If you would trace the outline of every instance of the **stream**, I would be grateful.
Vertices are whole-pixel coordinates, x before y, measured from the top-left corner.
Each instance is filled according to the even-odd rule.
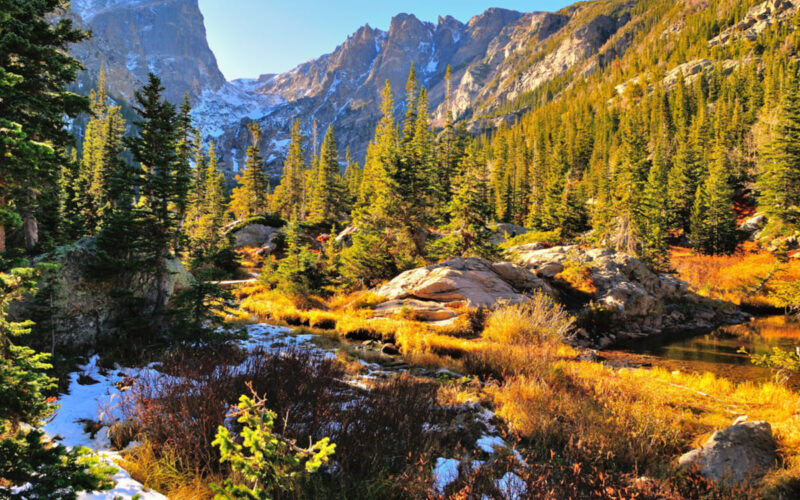
[[[615,350],[604,352],[609,358],[623,360],[627,358],[645,365],[661,366],[671,370],[702,372],[708,372],[738,381],[762,381],[771,379],[772,374],[770,370],[754,366],[746,354],[739,352],[742,347],[750,354],[768,354],[775,346],[793,352],[800,344],[800,321],[793,321],[782,315],[756,317],[750,322],[738,325],[725,326],[706,332],[682,334],[667,334],[640,339],[622,344]]]

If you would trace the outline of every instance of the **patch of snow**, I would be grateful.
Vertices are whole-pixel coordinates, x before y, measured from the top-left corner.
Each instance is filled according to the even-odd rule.
[[[238,155],[238,151],[236,148],[232,148],[230,153],[231,157],[231,161],[233,165],[233,172],[238,173],[239,171],[239,165],[237,155]]]
[[[508,472],[500,479],[494,481],[495,486],[501,493],[506,500],[521,500],[527,497],[527,488],[525,482],[517,475],[512,472]]]
[[[132,71],[136,69],[139,65],[139,58],[137,54],[128,54],[126,57],[126,68],[130,71]]]
[[[507,448],[508,446],[502,438],[498,436],[492,436],[484,434],[477,440],[476,445],[482,450],[487,453],[495,453],[497,448]]]
[[[99,500],[130,499],[137,495],[142,500],[166,500],[165,496],[144,487],[116,464],[119,454],[111,450],[106,427],[101,428],[93,438],[84,431],[83,422],[112,421],[120,417],[116,413],[122,394],[118,386],[125,378],[156,372],[154,364],[142,368],[128,369],[117,368],[107,371],[98,366],[99,357],[95,355],[86,364],[70,375],[69,393],[60,395],[59,407],[52,418],[43,428],[44,432],[67,447],[83,446],[94,450],[102,459],[118,468],[118,473],[113,477],[115,488],[105,492],[86,492],[78,496],[82,500]],[[249,351],[259,348],[278,352],[290,347],[307,346],[312,335],[293,335],[291,329],[263,324],[248,325],[249,339],[242,341],[242,346]],[[335,355],[312,346],[322,356]],[[84,386],[78,382],[80,377],[82,381],[93,380]],[[168,376],[159,372],[160,377]]]
[[[430,74],[435,72],[437,70],[439,62],[438,59],[434,57],[429,62],[424,69],[426,73]]]
[[[433,471],[434,483],[433,487],[439,494],[443,494],[446,487],[453,482],[458,479],[459,473],[458,469],[460,461],[456,459],[448,459],[439,457],[437,460]]]

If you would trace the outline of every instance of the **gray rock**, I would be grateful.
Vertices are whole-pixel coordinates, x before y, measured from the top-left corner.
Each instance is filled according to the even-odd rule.
[[[710,479],[730,485],[740,485],[759,479],[776,465],[776,443],[769,423],[761,421],[740,423],[716,432],[712,436],[702,447],[684,454],[679,460],[680,466],[685,468],[698,467],[701,474]]]
[[[272,240],[282,229],[260,224],[250,224],[232,234],[235,240],[234,244],[234,248],[243,248],[247,247],[262,248],[266,245],[272,244]]]
[[[444,305],[437,302],[425,301],[413,299],[397,299],[384,302],[376,306],[374,314],[378,317],[393,317],[406,312],[410,312],[415,320],[434,322],[451,320],[457,316],[456,312]]]
[[[344,245],[345,247],[349,247],[352,245],[352,241],[353,235],[357,233],[359,229],[354,226],[348,226],[338,234],[335,238],[335,242]]]
[[[75,349],[94,346],[97,342],[114,334],[120,321],[138,317],[142,318],[143,324],[147,324],[145,320],[157,308],[163,308],[170,297],[177,292],[190,286],[194,279],[177,258],[168,258],[165,263],[167,272],[162,278],[161,288],[164,292],[163,303],[158,304],[156,277],[151,273],[140,272],[110,273],[100,276],[90,265],[97,260],[93,238],[86,238],[73,244],[60,247],[50,254],[43,256],[41,261],[58,263],[60,267],[48,281],[53,285],[52,303],[46,305],[54,310],[48,317],[39,321],[38,327],[52,335],[52,341],[55,346]],[[132,310],[120,310],[118,294],[122,291],[130,294]],[[36,308],[35,300],[23,304],[17,314],[27,315],[26,308]]]
[[[749,40],[755,40],[759,34],[775,23],[790,18],[797,10],[797,4],[796,0],[768,0],[750,8],[744,18],[739,22],[721,32],[720,34],[709,41],[709,46],[724,45],[739,37],[745,38]]]
[[[762,214],[755,214],[755,215],[747,219],[740,224],[738,230],[747,236],[748,240],[753,241],[757,239],[757,235],[767,222],[766,216]]]
[[[529,230],[521,226],[507,223],[498,223],[493,228],[493,233],[489,241],[494,245],[498,245],[509,239],[529,232]]]
[[[724,303],[707,300],[690,291],[688,284],[669,274],[656,274],[637,258],[607,249],[585,248],[574,246],[564,246],[545,248],[527,245],[510,248],[513,261],[553,283],[555,278],[564,268],[566,261],[574,262],[587,268],[588,278],[596,290],[588,299],[612,313],[614,325],[636,334],[645,333],[650,334],[673,329],[679,330],[691,328],[700,323],[710,326],[735,322],[739,319],[735,313],[728,313]],[[691,322],[687,322],[683,313],[674,310],[673,304],[690,304],[693,308],[690,316]],[[614,339],[607,338],[600,340],[600,347],[607,347]]]
[[[404,272],[386,284],[376,289],[376,293],[390,300],[418,299],[447,306],[491,307],[501,303],[519,303],[525,300],[525,295],[537,290],[547,293],[552,293],[551,287],[534,274],[512,264],[493,264],[482,258],[454,258],[442,263]],[[526,287],[518,290],[514,285]]]

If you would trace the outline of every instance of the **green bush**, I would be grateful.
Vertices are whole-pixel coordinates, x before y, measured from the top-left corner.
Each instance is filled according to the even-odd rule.
[[[335,450],[336,445],[329,442],[329,438],[324,438],[304,449],[273,431],[277,414],[266,408],[264,399],[258,397],[254,394],[252,398],[242,394],[236,413],[237,422],[243,426],[238,433],[241,438],[241,445],[226,427],[219,426],[216,438],[212,444],[220,448],[220,463],[229,462],[234,472],[241,479],[238,483],[231,479],[226,479],[222,487],[211,483],[217,499],[269,499],[276,493],[291,491],[295,488],[296,484],[304,475],[316,472],[322,465],[326,464]]]

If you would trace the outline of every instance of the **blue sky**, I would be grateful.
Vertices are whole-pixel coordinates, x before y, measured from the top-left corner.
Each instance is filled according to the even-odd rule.
[[[307,0],[198,0],[205,19],[209,43],[217,57],[221,70],[228,79],[255,77],[261,74],[284,72],[303,62],[331,51],[366,22],[376,28],[387,29],[393,16],[401,12],[411,13],[423,20],[435,22],[439,15],[451,15],[463,22],[491,7],[501,7],[523,12],[556,10],[573,2],[561,0]]]

